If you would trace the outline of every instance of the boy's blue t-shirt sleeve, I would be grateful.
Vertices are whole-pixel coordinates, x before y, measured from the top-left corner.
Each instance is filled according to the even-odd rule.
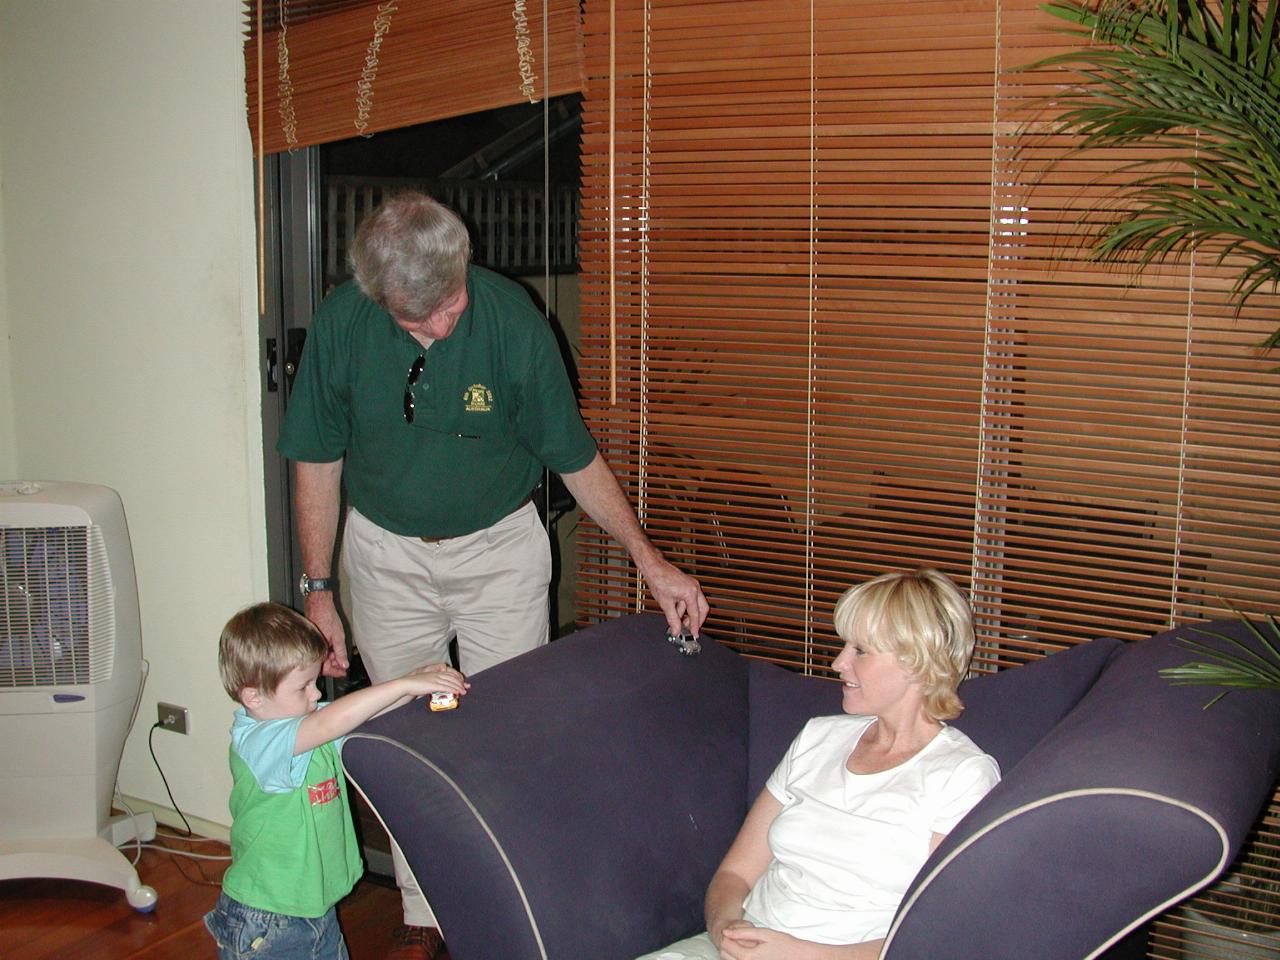
[[[251,718],[242,706],[236,712],[232,730],[232,747],[253,774],[260,788],[267,793],[288,793],[303,786],[312,754],[310,750],[294,755],[298,729],[303,719],[301,716],[261,721]],[[340,747],[341,739],[334,743]],[[328,704],[320,703],[318,709]]]

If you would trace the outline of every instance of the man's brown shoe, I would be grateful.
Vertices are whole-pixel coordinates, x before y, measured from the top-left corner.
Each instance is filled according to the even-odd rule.
[[[401,924],[394,933],[392,947],[385,960],[447,960],[447,955],[442,938],[438,929],[433,927],[411,926]]]

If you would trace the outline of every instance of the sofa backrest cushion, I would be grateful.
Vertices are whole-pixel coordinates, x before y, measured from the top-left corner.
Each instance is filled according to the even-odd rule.
[[[1053,653],[1045,658],[993,674],[977,676],[962,683],[959,692],[965,707],[963,714],[952,723],[996,759],[1004,776],[1069,713],[1093,686],[1107,665],[1123,645],[1118,639],[1102,638]]]
[[[966,711],[954,723],[998,761],[1005,774],[1074,707],[1090,688],[1121,645],[1119,640],[1101,639],[1053,654],[1039,661],[964,681],[959,690]],[[748,779],[748,802],[754,799],[798,732],[814,716],[841,713],[841,685],[826,678],[806,676],[766,662],[752,660],[748,668],[750,708]]]
[[[701,929],[704,891],[745,815],[747,699],[746,660],[710,642],[697,657],[684,657],[665,640],[665,621],[644,613],[592,627],[472,676],[472,688],[456,711],[431,714],[421,699],[369,722],[345,742],[342,762],[396,838],[439,920],[454,960],[532,960],[544,957],[626,960]]]
[[[753,802],[794,738],[811,717],[841,713],[842,687],[828,679],[804,675],[764,661],[750,660],[748,668],[748,684],[750,708],[747,783],[747,804]]]

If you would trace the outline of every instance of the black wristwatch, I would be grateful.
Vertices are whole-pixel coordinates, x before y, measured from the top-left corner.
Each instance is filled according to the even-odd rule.
[[[304,572],[301,577],[299,584],[299,588],[303,598],[307,597],[310,593],[322,591],[334,591],[337,587],[337,577],[311,578]]]

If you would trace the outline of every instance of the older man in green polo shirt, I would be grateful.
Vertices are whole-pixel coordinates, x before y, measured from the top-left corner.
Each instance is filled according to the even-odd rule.
[[[708,610],[698,582],[668,563],[650,541],[581,418],[554,335],[521,286],[470,263],[469,237],[457,215],[423,194],[405,193],[386,201],[361,224],[351,251],[356,281],[338,288],[323,302],[312,324],[277,449],[295,462],[295,512],[304,568],[303,590],[306,615],[322,629],[332,648],[324,674],[343,675],[348,665],[345,635],[333,602],[332,557],[338,528],[340,486],[345,483],[349,508],[343,534],[342,567],[352,599],[351,626],[371,678],[376,683],[447,656],[448,641],[457,634],[461,670],[469,675],[548,641],[549,543],[529,497],[545,466],[558,473],[584,510],[627,549],[675,633],[685,627],[697,635]],[[397,854],[397,880],[404,896],[406,925],[397,957],[434,957],[440,946],[433,916]]]

